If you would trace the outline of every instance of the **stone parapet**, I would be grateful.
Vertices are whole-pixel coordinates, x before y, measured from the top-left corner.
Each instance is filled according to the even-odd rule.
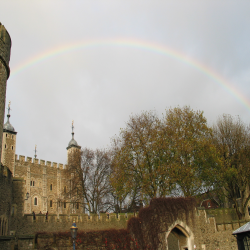
[[[15,162],[17,163],[21,163],[25,165],[25,164],[32,165],[45,165],[49,167],[64,169],[68,168],[67,167],[67,164],[58,163],[49,161],[41,160],[36,158],[28,157],[28,156],[26,157],[22,155],[17,155],[16,153],[15,158]]]

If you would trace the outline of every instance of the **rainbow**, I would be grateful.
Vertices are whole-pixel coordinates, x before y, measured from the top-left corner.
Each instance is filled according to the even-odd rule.
[[[226,79],[220,75],[214,70],[205,65],[198,61],[184,54],[160,44],[152,42],[148,42],[143,40],[134,39],[118,38],[114,38],[112,39],[86,40],[75,43],[65,44],[41,53],[34,56],[23,62],[16,67],[11,71],[11,77],[15,76],[19,73],[33,65],[49,59],[56,56],[66,53],[81,49],[87,49],[92,47],[109,46],[115,46],[136,48],[137,49],[150,51],[154,53],[158,53],[169,57],[179,61],[188,65],[196,69],[206,75],[221,86],[233,96],[241,103],[250,111],[250,101],[240,92]]]

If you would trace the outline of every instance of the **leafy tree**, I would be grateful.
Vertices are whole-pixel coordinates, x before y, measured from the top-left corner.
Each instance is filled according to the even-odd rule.
[[[224,115],[219,118],[213,129],[213,136],[215,145],[220,158],[220,163],[213,171],[217,173],[214,176],[214,187],[232,203],[234,204],[239,219],[244,218],[249,199],[250,199],[249,187],[250,177],[250,129],[242,122],[240,118],[234,118],[230,115]]]
[[[125,127],[127,128],[121,130],[119,136],[113,138],[113,145],[112,150],[113,154],[112,161],[112,169],[111,182],[119,197],[125,197],[129,196],[138,197],[146,203],[151,199],[157,197],[164,197],[168,195],[177,195],[192,196],[204,191],[209,183],[210,185],[208,167],[212,164],[216,164],[217,160],[215,148],[212,142],[212,130],[208,127],[206,119],[201,111],[196,111],[192,110],[188,107],[180,108],[176,108],[167,110],[165,115],[161,121],[153,112],[143,112],[142,114],[131,116]]]
[[[129,121],[127,123],[125,129],[121,129],[120,135],[114,138],[113,139],[112,149],[113,153],[111,182],[119,197],[126,197],[129,193],[132,201],[139,195],[141,200],[148,204],[149,199],[156,197],[163,197],[170,193],[172,187],[168,175],[168,167],[163,159],[164,151],[161,145],[162,141],[160,137],[161,121],[151,112],[144,112],[140,115],[131,116]]]
[[[170,167],[170,177],[172,181],[177,184],[177,193],[189,197],[204,191],[207,186],[210,175],[207,170],[210,165],[216,164],[216,152],[211,140],[212,130],[208,127],[206,118],[204,116],[202,111],[195,111],[186,106],[182,108],[178,107],[173,109],[166,110],[161,138],[164,138],[165,144],[165,150],[167,163]]]

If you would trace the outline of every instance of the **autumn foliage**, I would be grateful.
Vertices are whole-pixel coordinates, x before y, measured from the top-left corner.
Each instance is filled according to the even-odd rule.
[[[135,193],[139,194],[137,197],[147,205],[152,198],[161,197],[166,197],[166,195],[170,195],[190,197],[204,191],[206,184],[206,175],[208,166],[217,162],[217,156],[215,151],[215,147],[212,142],[212,129],[208,127],[206,119],[201,111],[194,111],[188,107],[180,108],[168,109],[161,120],[153,112],[145,112],[139,115],[131,116],[124,129],[121,130],[120,134],[113,139],[113,150],[111,182],[119,197],[128,196],[134,198],[136,197]]]
[[[128,221],[127,228],[118,230],[112,229],[108,230],[84,232],[82,231],[78,232],[76,242],[76,249],[100,249],[115,250],[119,249],[124,250],[133,250],[137,249],[144,250],[156,250],[161,243],[162,245],[161,236],[162,231],[167,232],[169,225],[173,224],[178,219],[183,220],[188,224],[194,222],[194,216],[195,200],[192,198],[158,198],[152,200],[149,206],[141,209],[137,217],[133,217]],[[46,233],[36,233],[36,242],[40,249],[51,249],[56,246],[60,249],[63,249],[73,243],[66,239],[70,239],[70,232],[50,233],[52,240],[45,240],[46,244],[41,245],[38,241],[39,237],[48,236]]]

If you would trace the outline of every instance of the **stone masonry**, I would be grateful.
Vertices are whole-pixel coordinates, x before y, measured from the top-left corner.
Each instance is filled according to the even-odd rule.
[[[9,65],[10,55],[11,43],[11,39],[7,31],[4,26],[0,23],[0,151],[1,153],[2,141],[2,135],[4,118],[5,108],[6,88],[7,80],[9,76],[10,72]],[[0,157],[0,163],[1,161],[1,155]]]

